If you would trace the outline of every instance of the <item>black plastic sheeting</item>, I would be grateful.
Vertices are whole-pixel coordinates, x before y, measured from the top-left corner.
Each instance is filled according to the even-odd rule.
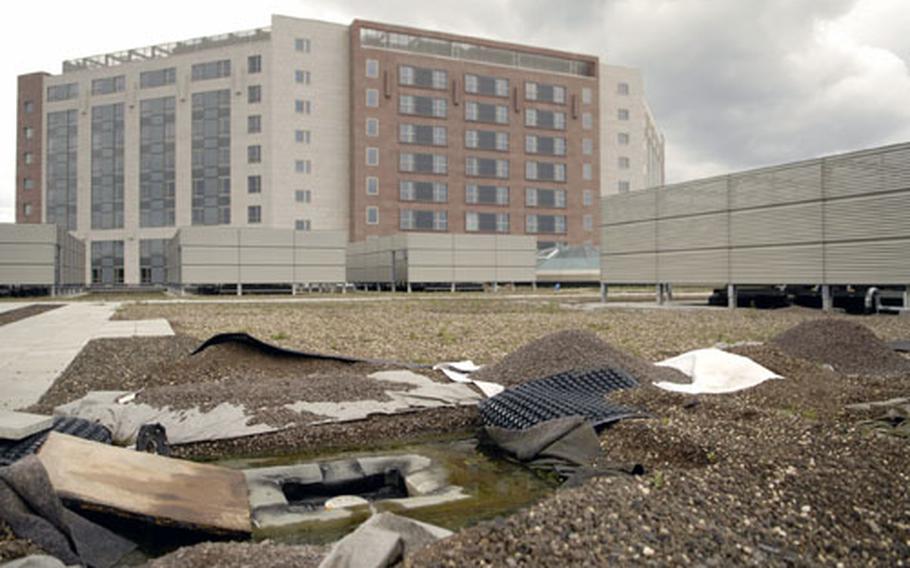
[[[50,429],[36,433],[21,440],[0,440],[0,466],[9,465],[29,455],[36,453],[46,440],[50,432],[54,431],[92,441],[108,444],[112,443],[111,432],[105,427],[97,423],[84,419],[72,417],[56,417]]]
[[[612,369],[599,369],[587,371],[562,373],[529,382],[506,390],[499,394],[480,403],[479,409],[484,425],[515,430],[525,429],[540,423],[558,418],[572,416],[582,416],[596,428],[626,418],[644,415],[639,411],[608,402],[604,397],[611,392],[638,386],[638,382],[625,372]]]
[[[238,344],[250,347],[262,353],[273,356],[312,359],[338,362],[351,364],[358,363],[393,366],[403,368],[427,368],[431,366],[396,361],[360,358],[340,355],[333,355],[294,350],[285,348],[262,341],[246,333],[222,333],[210,338],[192,352],[193,356],[212,346],[226,344]]]
[[[899,340],[897,341],[893,341],[887,344],[891,349],[897,352],[910,353],[910,340]]]

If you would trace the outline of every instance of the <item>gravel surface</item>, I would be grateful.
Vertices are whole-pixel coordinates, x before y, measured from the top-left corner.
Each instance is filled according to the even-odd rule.
[[[270,541],[263,541],[258,543],[244,542],[207,542],[188,547],[181,548],[146,564],[147,568],[276,568],[282,567],[295,568],[316,568],[327,553],[327,548],[322,546],[278,544]]]
[[[18,321],[53,310],[62,306],[61,304],[35,304],[0,313],[0,326]]]
[[[18,558],[34,554],[46,554],[46,552],[37,545],[28,540],[17,538],[12,532],[10,527],[4,522],[0,520],[0,564]]]
[[[698,563],[707,566],[748,565],[902,565],[910,555],[910,444],[865,433],[857,424],[858,416],[844,411],[844,403],[883,399],[910,392],[910,374],[890,379],[842,376],[808,361],[792,358],[770,345],[735,349],[785,377],[738,393],[697,397],[666,392],[651,386],[615,393],[616,402],[635,405],[653,413],[658,418],[623,421],[601,434],[605,463],[642,463],[648,472],[640,478],[594,478],[578,488],[562,491],[508,518],[472,527],[409,558],[411,566],[526,565],[530,566],[628,564],[671,565]]]
[[[477,380],[491,381],[510,386],[564,372],[608,368],[625,371],[641,382],[666,381],[687,382],[686,377],[674,369],[661,368],[632,355],[627,354],[603,341],[593,332],[582,330],[567,330],[545,336],[526,344],[497,362],[478,371],[474,376]]]
[[[910,363],[891,349],[868,328],[859,323],[836,319],[822,319],[802,323],[776,336],[772,340],[779,348],[790,355],[830,365],[839,371],[846,373],[889,376],[910,374]]]

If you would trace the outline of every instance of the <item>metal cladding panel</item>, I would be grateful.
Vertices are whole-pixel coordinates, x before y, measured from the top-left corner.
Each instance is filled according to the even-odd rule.
[[[703,215],[673,219],[658,220],[657,225],[657,250],[663,251],[723,247],[728,246],[728,213],[715,213]]]
[[[284,283],[293,282],[294,277],[293,265],[262,265],[258,266],[248,265],[243,265],[240,270],[240,277],[239,281],[244,284],[261,284]]]
[[[0,226],[0,243],[58,243],[58,233],[56,225],[40,224],[24,224],[2,223]]]
[[[729,252],[727,248],[714,250],[663,252],[657,254],[657,281],[684,284],[712,284],[729,282]]]
[[[510,267],[518,268],[521,267],[526,267],[536,271],[536,253],[532,251],[497,250],[495,254],[495,258],[496,266],[501,268]]]
[[[730,208],[734,210],[745,208],[765,206],[815,200],[822,198],[821,183],[821,160],[815,162],[785,166],[769,170],[730,175]]]
[[[496,235],[469,235],[455,234],[454,237],[454,246],[455,250],[466,250],[491,251],[495,249],[496,245]]]
[[[296,247],[311,248],[334,248],[345,249],[347,245],[347,238],[345,233],[341,231],[293,231],[294,244]]]
[[[452,266],[454,261],[454,253],[450,250],[413,249],[407,251],[407,258],[409,266]]]
[[[294,256],[293,263],[298,266],[345,266],[345,257],[339,249],[312,249],[298,248],[294,250]]]
[[[882,167],[883,173],[882,178],[883,190],[888,191],[910,188],[910,148],[905,148],[901,147],[882,154]]]
[[[883,191],[884,186],[882,162],[881,154],[859,154],[826,159],[825,166],[827,173],[825,181],[825,198],[832,198],[859,195]]]
[[[294,263],[294,250],[290,247],[258,246],[244,246],[239,249],[240,264],[244,267],[251,266],[282,265],[289,266]]]
[[[32,265],[16,264],[5,264],[0,264],[0,285],[9,285],[13,286],[24,285],[43,285],[50,286],[55,284],[55,272],[53,264],[36,264]]]
[[[387,242],[387,246],[394,249],[405,249],[408,245],[408,235],[404,233],[398,233],[384,238],[384,242]]]
[[[656,250],[656,221],[642,221],[615,226],[604,226],[602,233],[602,248],[604,252],[619,254],[633,252],[652,252]]]
[[[683,215],[691,215],[724,211],[728,207],[727,177],[720,177],[683,183],[664,187],[657,195],[657,213],[659,217]]]
[[[605,282],[619,284],[636,284],[656,282],[657,274],[657,256],[653,253],[643,253],[641,254],[627,254],[621,255],[605,254],[601,256],[601,279]]]
[[[10,243],[0,242],[0,265],[41,264],[47,264],[53,267],[55,263],[56,250],[56,246],[54,242],[28,242]]]
[[[496,266],[496,281],[503,282],[532,282],[536,280],[536,270],[532,267],[518,267]]]
[[[730,212],[730,238],[732,247],[812,243],[821,243],[823,236],[823,219],[821,202]]]
[[[239,266],[208,266],[188,265],[184,264],[181,268],[182,284],[211,284],[234,283],[238,282],[239,272]]]
[[[730,250],[730,281],[739,284],[815,284],[823,282],[823,248],[821,244],[806,245],[742,248],[735,248]]]
[[[321,283],[341,283],[346,281],[346,275],[344,266],[294,266],[294,282]]]
[[[453,249],[453,235],[449,234],[415,233],[407,233],[407,249]]]
[[[910,190],[897,193],[876,195],[834,200],[825,202],[826,238],[830,241],[862,239],[880,239],[910,237]],[[905,262],[910,263],[910,257]]]
[[[829,244],[825,248],[825,278],[827,283],[834,284],[910,285],[910,239]]]
[[[186,227],[180,229],[178,233],[178,237],[182,246],[191,245],[230,246],[236,246],[239,242],[238,229],[233,228],[213,227]]]
[[[206,266],[229,265],[239,266],[239,249],[234,246],[217,247],[209,246],[189,246],[183,245],[181,252],[181,262],[184,267],[191,265]]]
[[[536,238],[532,236],[514,235],[496,235],[495,237],[497,250],[522,251],[529,251],[536,255]]]
[[[496,264],[496,258],[495,251],[491,249],[489,250],[454,250],[453,261],[455,267],[494,267]]]
[[[409,267],[406,280],[411,282],[434,283],[446,283],[455,281],[454,272],[454,268],[450,266],[446,267],[418,266],[420,267]]]
[[[657,217],[657,202],[658,188],[654,188],[626,193],[601,197],[602,221],[606,225],[653,219]]]
[[[241,246],[288,247],[294,247],[294,231],[289,229],[248,228],[239,229],[239,241]]]
[[[456,266],[453,272],[453,281],[458,282],[493,282],[496,278],[496,274],[495,267]]]

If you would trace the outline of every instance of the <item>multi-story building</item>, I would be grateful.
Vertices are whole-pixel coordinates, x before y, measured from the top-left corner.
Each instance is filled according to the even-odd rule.
[[[260,226],[308,231],[345,230],[353,240],[402,231],[534,234],[540,242],[596,243],[600,197],[613,170],[603,164],[625,156],[634,169],[662,166],[662,143],[643,101],[640,78],[626,81],[628,95],[618,95],[603,80],[613,70],[594,57],[360,21],[349,26],[274,15],[270,27],[65,61],[61,75],[35,73],[19,77],[17,172],[17,222],[56,223],[87,242],[87,280],[104,284],[154,283],[166,262],[166,243],[182,225]],[[616,125],[601,110],[620,105],[619,97],[627,96],[630,121]],[[634,141],[625,154],[611,155],[620,128]],[[631,190],[650,184],[648,174],[628,177]],[[649,161],[646,140],[660,144],[661,153]]]

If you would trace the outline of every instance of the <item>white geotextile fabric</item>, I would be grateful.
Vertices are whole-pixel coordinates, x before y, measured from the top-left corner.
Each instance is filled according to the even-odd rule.
[[[767,380],[784,378],[746,357],[713,348],[690,351],[655,364],[659,366],[673,368],[678,370],[692,379],[692,383],[686,384],[667,382],[654,382],[657,387],[670,391],[694,394],[717,394],[734,392],[753,387]]]
[[[482,368],[469,360],[454,362],[444,362],[433,366],[433,370],[440,370],[451,380],[458,383],[474,384],[487,398],[492,397],[498,394],[504,390],[503,386],[496,383],[471,379],[470,374]]]

